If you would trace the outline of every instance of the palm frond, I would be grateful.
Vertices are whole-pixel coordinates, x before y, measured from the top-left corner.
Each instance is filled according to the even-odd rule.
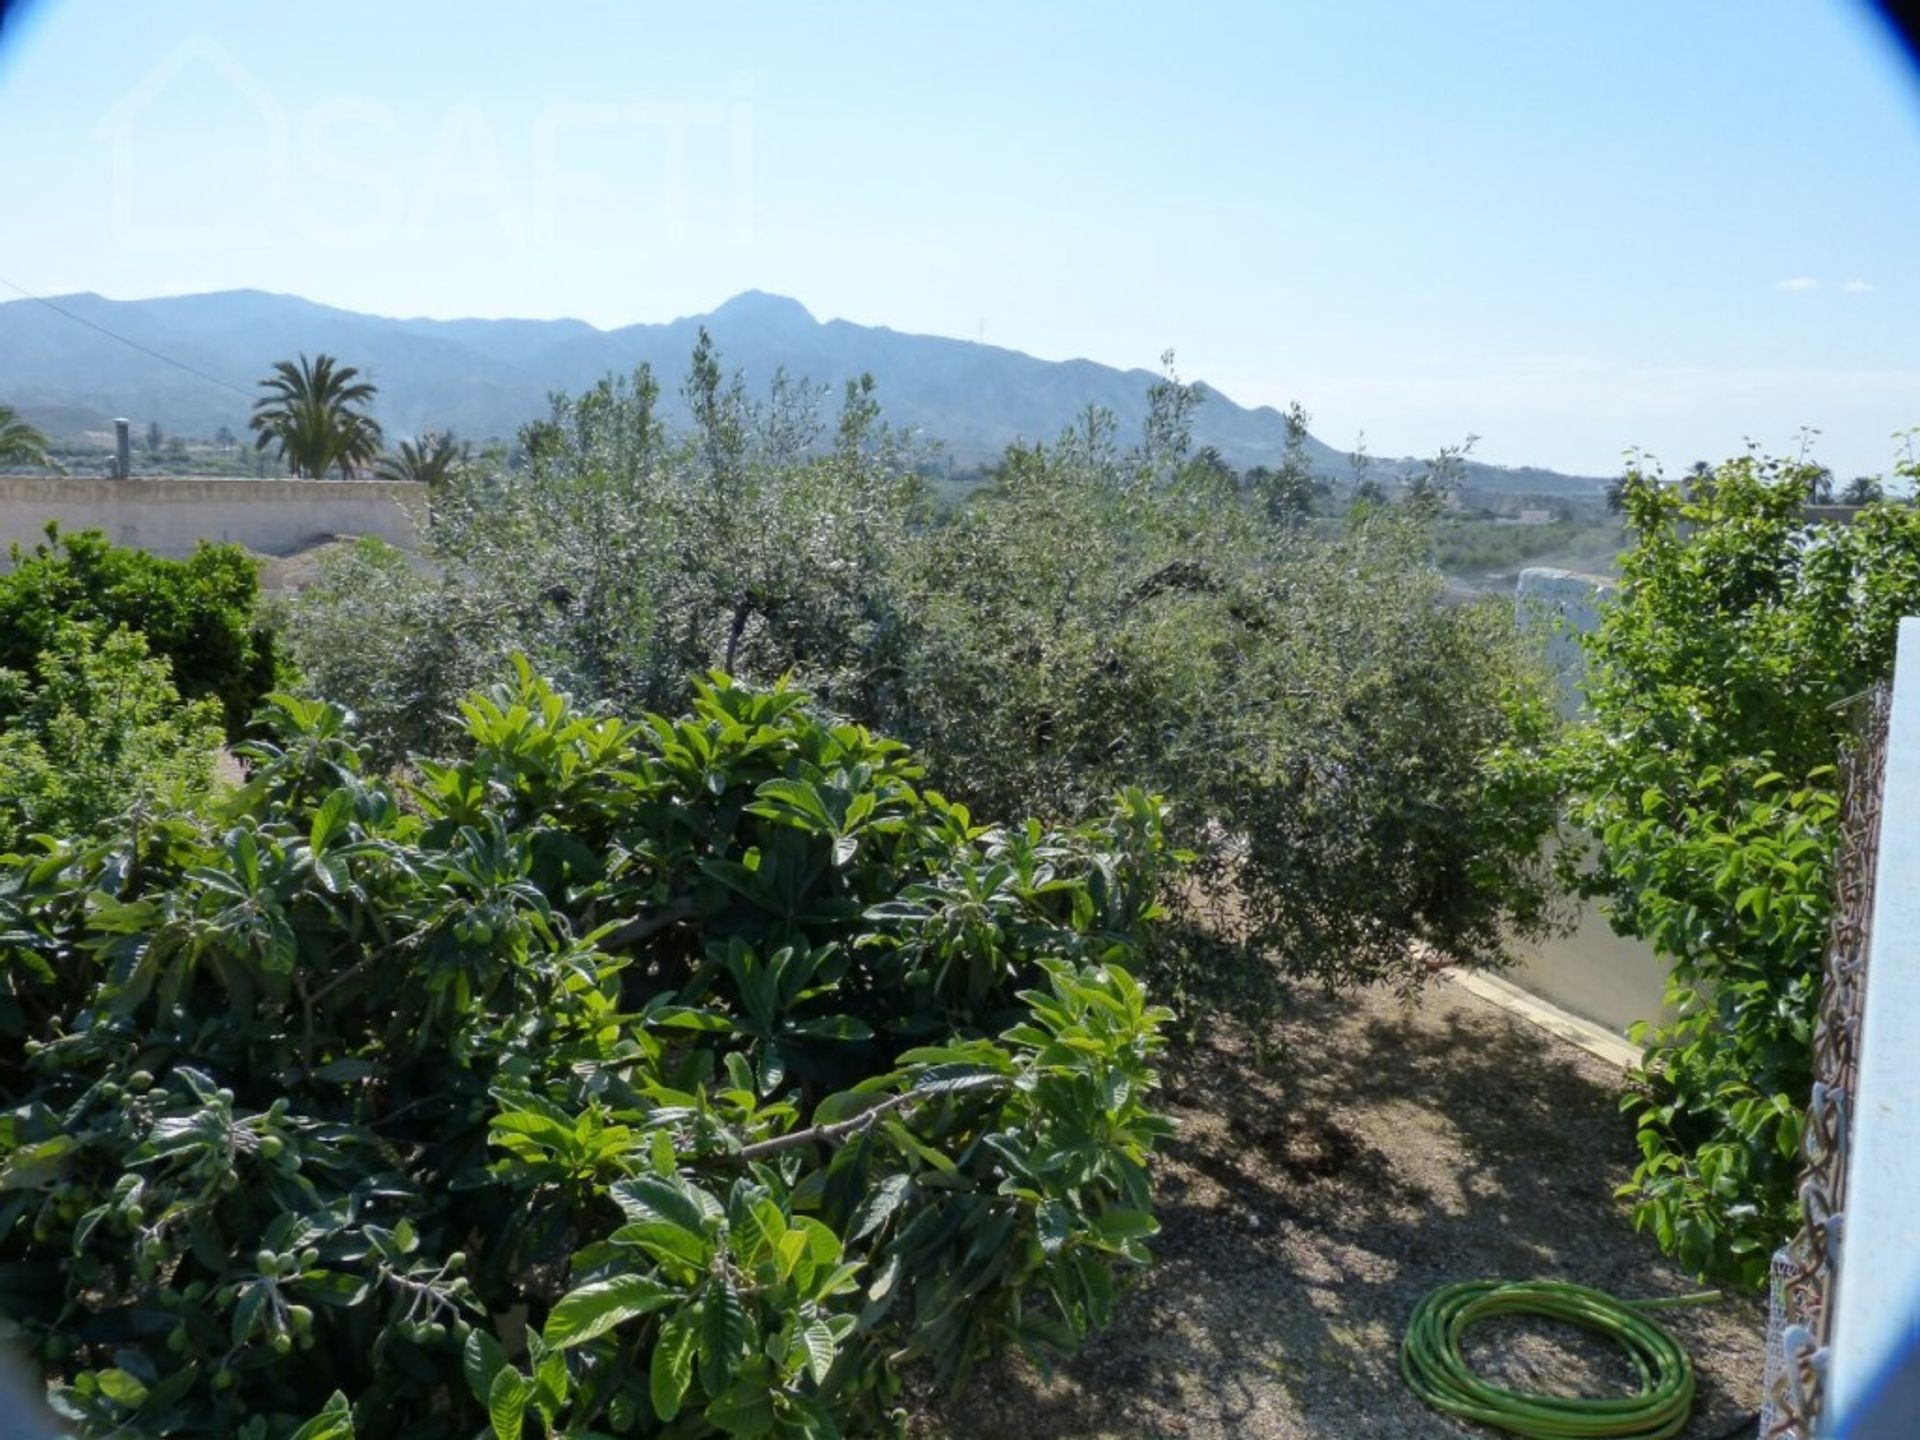
[[[364,409],[374,401],[378,389],[370,382],[357,380],[358,369],[341,365],[324,352],[310,361],[303,352],[297,362],[280,360],[260,386],[266,393],[255,402],[249,423],[256,435],[256,450],[277,443],[280,458],[295,476],[320,477],[337,468],[344,479],[379,456],[382,447],[380,427]]]

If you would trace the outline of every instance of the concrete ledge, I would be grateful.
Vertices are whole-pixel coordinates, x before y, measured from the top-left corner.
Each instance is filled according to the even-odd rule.
[[[1447,980],[1608,1063],[1626,1069],[1640,1061],[1642,1050],[1617,1034],[1535,996],[1496,974],[1450,967],[1440,972]]]

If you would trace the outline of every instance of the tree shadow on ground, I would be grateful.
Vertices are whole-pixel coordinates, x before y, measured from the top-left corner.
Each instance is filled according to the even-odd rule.
[[[1695,1287],[1631,1229],[1614,1194],[1635,1158],[1631,1128],[1618,1112],[1618,1071],[1451,985],[1439,984],[1408,1006],[1387,995],[1294,997],[1277,1062],[1256,1070],[1244,1035],[1223,1028],[1169,1067],[1168,1102],[1182,1126],[1158,1170],[1159,1263],[1128,1295],[1112,1328],[1049,1378],[1021,1359],[996,1362],[966,1392],[923,1416],[922,1434],[1084,1440],[1103,1436],[1339,1440],[1459,1435],[1470,1428],[1426,1409],[1407,1390],[1398,1371],[1398,1340],[1415,1302],[1432,1287],[1469,1278],[1544,1278],[1575,1281],[1629,1298],[1683,1294]],[[1695,1356],[1701,1390],[1689,1436],[1716,1436],[1757,1405],[1764,1313],[1746,1298],[1662,1316]],[[1488,1333],[1471,1356],[1494,1380],[1527,1389],[1624,1394],[1633,1376],[1606,1341],[1552,1327],[1510,1325]]]

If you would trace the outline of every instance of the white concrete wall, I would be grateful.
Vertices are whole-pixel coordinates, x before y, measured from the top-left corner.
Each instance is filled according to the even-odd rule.
[[[1570,933],[1538,942],[1515,942],[1512,947],[1518,963],[1504,975],[1511,983],[1565,1010],[1623,1035],[1634,1022],[1662,1017],[1667,966],[1644,942],[1619,937],[1593,904],[1580,903]],[[1546,631],[1547,657],[1559,688],[1559,707],[1564,718],[1575,719],[1583,705],[1581,686],[1585,665],[1578,637],[1595,629],[1614,583],[1607,579],[1539,566],[1521,571],[1516,592],[1516,622],[1524,628]]]
[[[115,480],[101,478],[0,476],[0,565],[12,542],[28,549],[43,539],[46,523],[53,519],[64,530],[100,529],[113,542],[176,558],[190,554],[199,540],[230,541],[264,555],[287,555],[338,535],[375,535],[405,549],[418,548],[415,517],[425,517],[425,487],[407,483],[276,479],[170,478]]]
[[[1663,1001],[1669,965],[1643,941],[1619,936],[1592,902],[1577,901],[1571,931],[1538,941],[1513,941],[1509,947],[1516,960],[1514,966],[1500,974],[1512,984],[1571,1013],[1623,1036],[1635,1022],[1657,1020],[1670,1014]]]
[[[1914,1041],[1920,1026],[1920,619],[1902,619],[1890,713],[1856,1082],[1850,1120],[1844,1212],[1831,1337],[1830,1384],[1823,1435],[1851,1440],[1891,1440],[1920,1433],[1920,1102],[1920,1048]]]

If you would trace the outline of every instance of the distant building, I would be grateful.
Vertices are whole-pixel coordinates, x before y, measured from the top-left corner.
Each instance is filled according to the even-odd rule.
[[[1553,523],[1554,516],[1552,511],[1540,509],[1528,509],[1520,511],[1515,522],[1522,525],[1543,526]]]

